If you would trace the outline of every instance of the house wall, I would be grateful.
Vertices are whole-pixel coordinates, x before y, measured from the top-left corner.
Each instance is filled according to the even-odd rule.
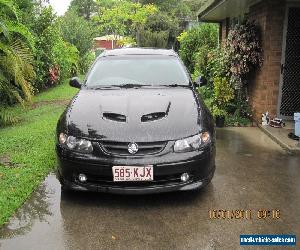
[[[254,119],[260,122],[261,118],[261,114],[268,111],[272,117],[277,115],[278,96],[279,92],[280,72],[282,51],[283,29],[285,14],[285,0],[264,0],[250,7],[247,17],[252,20],[260,27],[262,47],[264,52],[264,61],[262,67],[256,71],[251,78],[249,90],[250,102],[253,109]],[[221,23],[221,38],[223,42],[227,38],[230,22],[227,17]]]
[[[94,45],[94,47],[95,49],[100,48],[110,50],[112,49],[112,41],[110,40],[95,40]],[[121,47],[117,45],[117,41],[114,41],[114,48],[118,48]]]
[[[251,7],[249,13],[249,19],[255,21],[259,26],[261,30],[261,36],[262,46],[264,53],[264,61],[262,66],[253,77],[249,90],[250,98],[250,102],[253,108],[254,117],[259,121],[262,113],[268,111],[272,117],[277,115],[277,111],[280,77],[282,51],[283,29],[285,14],[285,2],[282,0],[263,0],[263,1]]]

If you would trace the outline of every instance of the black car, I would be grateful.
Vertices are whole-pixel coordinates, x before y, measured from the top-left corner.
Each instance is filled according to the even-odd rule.
[[[63,189],[86,190],[115,193],[138,194],[200,189],[209,183],[214,175],[215,167],[215,132],[213,118],[196,91],[196,84],[192,82],[186,69],[176,53],[172,50],[130,48],[106,51],[97,58],[82,84],[74,77],[69,84],[80,89],[79,93],[75,96],[58,121],[56,150],[58,158],[58,169],[57,173]]]

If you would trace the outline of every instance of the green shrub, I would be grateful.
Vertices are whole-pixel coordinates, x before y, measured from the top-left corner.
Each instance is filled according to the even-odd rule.
[[[85,56],[93,47],[93,39],[95,36],[95,29],[90,21],[87,20],[81,16],[78,16],[77,12],[73,9],[69,9],[64,16],[60,18],[59,24],[61,28],[62,34],[63,39],[67,42],[74,45],[78,50],[80,57]]]
[[[99,55],[100,54],[104,51],[99,49],[97,50],[96,49],[96,55],[94,51],[90,51],[87,53],[81,58],[80,57],[79,64],[80,72],[81,74],[85,74],[89,69],[91,65],[94,61],[96,57],[98,51]]]
[[[203,23],[196,27],[195,27],[188,31],[182,33],[178,36],[178,40],[180,43],[180,48],[179,53],[181,58],[185,64],[188,68],[190,72],[194,72],[195,66],[195,61],[197,53],[202,50],[207,49],[207,53],[210,49],[218,47],[218,25],[206,23]],[[206,48],[203,47],[206,46]]]
[[[202,45],[195,54],[194,56],[195,66],[194,71],[192,74],[192,79],[194,80],[198,77],[200,76],[206,78],[204,79],[209,79],[209,75],[207,69],[209,57],[210,49],[207,45]]]
[[[198,90],[199,94],[201,95],[202,99],[205,103],[205,104],[208,108],[208,109],[212,111],[212,107],[214,99],[213,98],[213,89],[209,86],[201,86],[203,87],[199,87]]]
[[[227,53],[225,48],[222,46],[212,50],[208,53],[207,65],[206,70],[207,74],[207,78],[212,80],[217,77],[227,77],[229,76],[230,66],[230,61]]]
[[[61,82],[66,78],[76,74],[79,67],[79,54],[77,48],[69,43],[63,40],[61,28],[59,21],[53,11],[51,7],[46,7],[41,10],[40,15],[37,15],[32,28],[37,38],[35,55],[36,57],[36,64],[37,80],[34,85],[37,91],[44,89]]]
[[[73,45],[69,43],[64,41],[60,38],[55,45],[53,49],[54,60],[54,64],[59,66],[60,71],[59,80],[63,80],[70,77],[75,76],[76,76],[78,71],[79,65],[78,66],[79,58],[79,53],[76,47]]]
[[[169,31],[159,31],[143,30],[145,31],[141,31],[141,33],[140,46],[145,47],[165,48],[167,48],[169,35]]]
[[[226,115],[225,118],[225,122],[226,126],[249,126],[247,125],[251,124],[251,120],[248,118],[239,116],[231,115]]]
[[[226,78],[218,77],[214,79],[213,86],[214,93],[213,94],[213,98],[212,113],[215,117],[218,116],[226,116],[227,112],[228,105],[230,101],[234,99],[234,91],[230,85],[228,80]]]

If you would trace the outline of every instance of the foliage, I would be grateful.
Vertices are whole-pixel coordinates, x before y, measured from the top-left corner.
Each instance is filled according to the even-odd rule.
[[[33,98],[33,104],[39,104],[37,108],[32,108],[25,111],[20,105],[13,107],[8,110],[15,116],[19,116],[22,122],[12,127],[1,128],[0,133],[0,138],[5,138],[5,140],[0,140],[0,162],[4,157],[8,158],[8,163],[0,163],[0,225],[3,225],[14,212],[18,209],[37,187],[53,168],[56,164],[54,146],[54,137],[56,124],[59,117],[65,107],[60,100],[70,100],[77,90],[69,87],[67,83],[42,93]]]
[[[191,20],[195,20],[197,15],[191,11],[192,5],[190,5],[190,1],[180,0],[142,0],[141,3],[146,4],[150,3],[154,4],[158,7],[159,11],[155,15],[148,19],[146,24],[144,28],[146,31],[147,37],[142,39],[144,41],[148,44],[152,42],[145,39],[147,38],[151,39],[151,38],[155,39],[154,44],[160,43],[158,44],[164,43],[165,38],[163,38],[163,41],[159,41],[160,37],[166,35],[168,32],[168,39],[167,48],[173,48],[176,50],[179,48],[177,39],[176,39],[178,35],[186,29],[188,25]],[[155,33],[151,37],[150,31]],[[144,47],[143,43],[140,44]],[[198,0],[196,1],[202,1]]]
[[[93,19],[97,24],[100,30],[99,31],[100,33],[111,34],[117,37],[118,35],[123,36],[128,36],[137,37],[137,41],[139,44],[139,39],[138,34],[143,28],[148,18],[155,13],[156,13],[157,9],[154,5],[150,4],[144,5],[139,4],[141,3],[135,3],[128,0],[123,0],[119,1],[115,0],[113,6],[107,7],[100,6],[101,2],[102,1],[98,1],[99,5],[100,5],[97,13],[93,18]]]
[[[71,44],[75,45],[79,52],[81,58],[85,55],[92,49],[93,45],[93,39],[95,34],[93,24],[82,17],[77,15],[77,13],[72,9],[71,8],[61,19],[60,24],[62,32],[63,39]]]
[[[80,60],[79,63],[79,67],[80,71],[78,71],[82,74],[85,74],[88,70],[93,62],[94,62],[95,58],[96,57],[95,52],[90,51],[84,55]]]
[[[147,19],[143,29],[140,34],[140,46],[145,47],[150,47],[169,48],[174,47],[179,30],[179,26],[178,19],[173,17],[162,11],[158,11],[156,14]]]
[[[17,123],[18,119],[14,114],[9,111],[4,107],[1,107],[0,105],[0,127],[3,123],[3,125],[9,125]]]
[[[212,112],[214,116],[224,116],[228,113],[226,109],[230,101],[234,99],[234,91],[230,85],[228,80],[225,78],[217,77],[214,79],[213,86],[213,91],[214,89],[213,95],[213,99]]]
[[[225,117],[225,122],[226,126],[249,126],[251,124],[251,120],[249,118],[235,115],[228,115],[226,116]]]
[[[0,76],[0,105],[8,104],[12,104],[17,101],[24,104],[24,101],[30,101],[32,96],[32,87],[31,83],[33,82],[35,75],[32,64],[33,62],[32,52],[33,44],[33,38],[27,28],[19,22],[17,11],[15,6],[11,0],[0,0]],[[4,111],[4,107],[1,107],[0,114],[2,122],[13,122],[14,118]]]
[[[93,0],[72,0],[70,4],[69,10],[72,10],[76,12],[77,16],[85,18],[86,20],[90,20],[91,16],[96,12],[97,8],[96,2]]]
[[[212,105],[212,107],[211,111],[214,117],[225,117],[229,114],[228,113],[225,108],[215,105]]]
[[[195,66],[195,58],[198,52],[202,50],[202,51],[209,48],[216,48],[218,45],[218,25],[205,23],[195,27],[188,31],[183,32],[179,37],[178,35],[178,40],[180,43],[180,48],[179,53],[183,61],[188,68],[190,72],[194,72]]]
[[[143,47],[148,47],[163,48],[167,48],[168,44],[169,32],[167,31],[158,31],[145,30],[141,31],[141,36],[140,45]]]
[[[251,118],[252,116],[252,111],[249,102],[249,98],[245,94],[242,96],[238,98],[237,99],[238,94],[236,90],[235,93],[235,99],[231,101],[231,102],[228,106],[228,112],[236,117]]]
[[[213,79],[217,77],[229,77],[229,73],[230,61],[227,52],[225,48],[221,46],[210,51],[207,55],[208,58],[207,61],[206,69],[207,75],[204,75],[209,79]]]
[[[78,66],[78,52],[76,48],[63,40],[62,33],[59,23],[51,7],[47,7],[42,9],[40,14],[37,16],[33,26],[33,30],[37,38],[36,47],[36,70],[38,78],[35,84],[36,89],[40,90],[56,84],[62,81],[63,78],[70,77]]]
[[[242,24],[234,26],[230,31],[227,40],[223,46],[212,48],[205,46],[200,47],[194,54],[182,53],[183,58],[189,58],[188,62],[193,61],[195,66],[193,73],[193,79],[200,75],[208,80],[208,86],[200,90],[201,93],[208,92],[211,96],[205,95],[204,100],[207,105],[215,116],[226,116],[227,124],[245,124],[251,119],[252,113],[248,100],[247,89],[247,82],[251,72],[258,66],[262,65],[262,50],[259,41],[259,35],[258,28],[252,23],[246,20]],[[187,33],[183,33],[178,40],[187,40]],[[188,47],[195,50],[196,42]],[[227,96],[227,99],[223,99],[222,95]],[[193,43],[192,39],[188,42]],[[230,85],[226,79],[229,79]]]
[[[72,76],[76,76],[78,71],[79,66],[78,61],[79,63],[79,54],[77,48],[73,45],[61,39],[59,39],[55,45],[53,49],[54,63],[54,65],[59,65],[59,71],[60,71],[59,75],[60,79],[57,80],[63,80]]]
[[[209,86],[203,86],[198,88],[198,91],[201,96],[203,101],[204,101],[206,106],[207,106],[209,110],[212,110],[213,103],[214,99],[213,98],[213,89]]]
[[[95,51],[95,57],[97,57],[101,54],[102,54],[104,50],[100,48],[97,48]]]
[[[190,18],[192,13],[186,1],[182,0],[141,0],[142,5],[143,4],[153,4],[157,6],[161,11],[171,17],[174,21],[178,20],[182,20]]]
[[[252,70],[257,66],[261,66],[263,61],[262,56],[262,49],[260,45],[259,37],[259,32],[257,26],[252,22],[247,20],[240,24],[234,26],[229,32],[226,45],[226,49],[228,53],[230,60],[230,71],[232,74],[232,82],[235,84],[236,88],[241,88],[243,84],[247,84],[247,81],[244,81],[248,73]]]
[[[194,56],[195,66],[194,73],[193,71],[192,76],[193,80],[200,76],[206,79],[209,79],[208,69],[208,65],[209,59],[210,49],[208,46],[204,45],[202,46],[201,46],[195,54]]]
[[[206,105],[210,110],[214,116],[214,117],[219,116],[227,116],[228,114],[228,107],[230,106],[231,102],[234,98],[234,91],[231,87],[227,79],[228,78],[216,77],[213,82],[213,86],[207,85],[209,86],[203,86],[198,89],[199,92]]]
[[[118,44],[118,45],[122,47],[133,46],[137,45],[136,44],[136,40],[134,38],[130,37],[124,37],[116,43]]]

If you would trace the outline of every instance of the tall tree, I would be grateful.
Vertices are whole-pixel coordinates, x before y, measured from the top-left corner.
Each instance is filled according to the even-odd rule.
[[[139,33],[143,28],[148,18],[157,12],[157,8],[151,4],[143,5],[139,3],[134,3],[130,1],[126,0],[119,0],[112,1],[115,3],[110,7],[102,7],[103,2],[102,0],[98,0],[99,7],[97,15],[94,16],[94,20],[98,25],[100,32],[107,34],[112,34],[116,39],[118,35],[123,36],[129,36],[136,37],[139,46]]]
[[[72,0],[70,4],[70,5],[69,9],[71,9],[75,10],[78,14],[78,15],[83,17],[87,20],[90,20],[92,15],[92,14],[96,12],[97,8],[96,2],[93,0]]]
[[[91,22],[90,22],[86,20],[82,17],[77,15],[78,14],[74,11],[76,10],[70,9],[61,19],[61,27],[64,40],[76,46],[80,54],[80,56],[84,56],[86,53],[92,49],[93,43],[92,45],[94,34],[94,29]]]

